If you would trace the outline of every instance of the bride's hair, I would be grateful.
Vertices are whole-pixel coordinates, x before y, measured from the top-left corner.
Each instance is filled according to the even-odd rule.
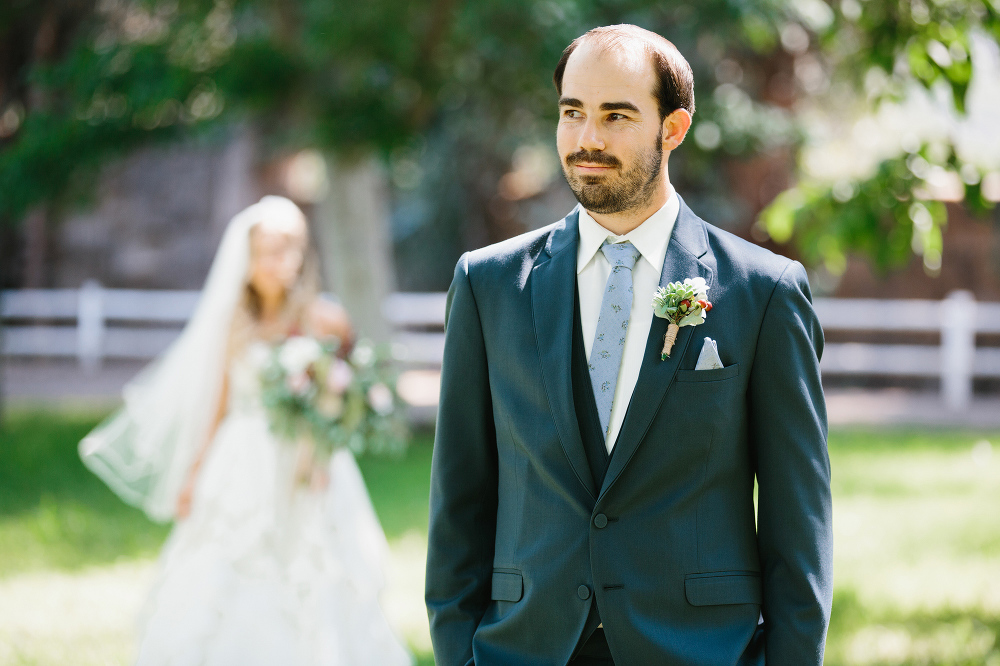
[[[320,290],[320,276],[318,259],[309,241],[308,225],[304,214],[293,202],[282,197],[265,197],[258,206],[259,212],[248,232],[251,240],[262,224],[280,231],[302,243],[302,262],[296,281],[286,294],[278,319],[286,330],[308,333],[307,310],[318,297]],[[230,335],[230,354],[238,354],[253,338],[258,337],[262,307],[262,298],[250,279],[254,258],[251,254],[250,267],[245,278],[242,293],[234,313]]]

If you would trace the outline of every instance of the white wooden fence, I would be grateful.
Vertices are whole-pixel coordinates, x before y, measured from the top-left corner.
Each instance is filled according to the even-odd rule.
[[[939,377],[943,401],[949,408],[960,410],[967,406],[972,397],[973,378],[1000,378],[1000,348],[977,346],[977,335],[1000,335],[1000,303],[977,303],[969,292],[956,291],[943,301],[925,300],[834,299],[819,298],[814,301],[817,313],[825,332],[940,333],[940,345],[899,344],[831,343],[826,345],[821,365],[824,375],[858,375],[908,377]]]
[[[816,298],[815,307],[826,332],[901,334],[925,333],[940,334],[940,344],[827,343],[822,362],[823,375],[911,377],[939,377],[944,403],[957,411],[969,405],[974,378],[1000,378],[1000,347],[977,346],[977,335],[1000,335],[1000,303],[977,303],[968,292],[955,292],[943,301]],[[0,319],[3,323],[2,355],[13,357],[75,357],[85,369],[97,369],[103,359],[150,359],[165,349],[178,333],[193,310],[198,297],[198,291],[153,291],[105,289],[90,281],[78,290],[24,290],[3,292],[0,301]],[[396,329],[395,346],[402,360],[415,367],[440,367],[444,344],[445,293],[396,293],[384,303],[384,313]]]

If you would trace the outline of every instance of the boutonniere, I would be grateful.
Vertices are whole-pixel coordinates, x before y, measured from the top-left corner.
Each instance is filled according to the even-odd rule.
[[[708,286],[703,277],[686,278],[683,282],[671,282],[665,287],[658,287],[652,303],[655,316],[666,319],[669,323],[661,353],[661,362],[669,357],[680,327],[698,325],[704,322],[707,314],[714,306],[707,300]]]

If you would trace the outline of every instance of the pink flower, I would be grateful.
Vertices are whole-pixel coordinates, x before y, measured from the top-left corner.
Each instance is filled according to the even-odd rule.
[[[311,385],[311,380],[306,372],[302,372],[297,374],[289,376],[286,381],[288,387],[295,395],[304,395],[309,389]]]
[[[336,394],[343,394],[349,386],[353,378],[354,373],[349,364],[342,360],[338,359],[331,365],[326,378],[326,386],[329,391]]]

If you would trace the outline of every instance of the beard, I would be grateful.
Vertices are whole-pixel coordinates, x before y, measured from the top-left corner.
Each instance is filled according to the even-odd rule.
[[[658,177],[662,167],[662,129],[653,147],[640,153],[635,161],[629,168],[622,170],[622,164],[619,159],[602,151],[578,151],[567,156],[563,163],[564,175],[573,193],[586,210],[602,214],[616,214],[641,208],[650,201],[656,189]],[[604,175],[578,175],[571,170],[572,165],[583,162],[616,168],[619,173]]]

